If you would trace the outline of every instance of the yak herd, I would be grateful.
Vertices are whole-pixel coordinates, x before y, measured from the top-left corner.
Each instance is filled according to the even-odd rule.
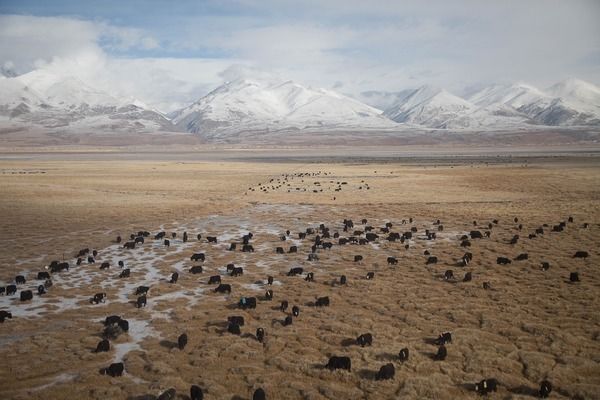
[[[395,225],[391,221],[380,227],[369,226],[367,219],[362,219],[360,226],[356,226],[351,219],[345,219],[333,229],[323,224],[293,234],[288,230],[280,235],[281,242],[294,238],[296,245],[275,247],[271,251],[277,254],[298,253],[298,240],[307,245],[307,261],[317,262],[322,251],[337,246],[361,245],[385,241],[399,242],[407,249],[414,243],[418,230],[411,218],[399,221],[396,226],[403,228],[394,230]],[[456,261],[456,267],[464,267],[473,261],[473,253],[466,251],[474,241],[490,238],[498,220],[494,220],[481,228],[477,221],[473,221],[475,229],[458,238],[457,244],[466,250],[464,255]],[[129,330],[129,322],[118,315],[109,315],[103,322],[102,339],[93,350],[97,353],[111,351],[111,341]],[[134,249],[152,238],[168,247],[177,234],[161,232],[152,235],[147,231],[140,231],[130,235],[129,240],[124,242],[120,236],[115,239],[126,249]],[[232,284],[223,282],[244,274],[244,269],[231,264],[226,265],[226,274],[211,275],[206,280],[207,285],[215,285],[212,290],[217,294],[232,294]],[[53,274],[68,273],[72,266],[63,261],[52,261],[45,270],[35,273],[36,279],[44,282],[38,286],[37,295],[41,296],[51,289]],[[263,302],[271,302],[275,297],[273,289],[274,277],[269,275],[265,280],[267,289],[261,298],[240,296],[235,304],[240,310],[255,309]],[[390,362],[380,366],[374,375],[376,380],[395,379],[396,368],[409,361],[410,349],[405,347],[397,352],[396,362]],[[444,332],[429,341],[438,348],[431,358],[439,362],[444,362],[451,348],[452,332]],[[286,316],[280,321],[283,327],[291,325],[300,318],[300,306],[292,305],[289,315],[290,303],[283,298],[278,308]],[[324,364],[324,369],[352,371],[352,361],[350,357],[341,354],[331,356]],[[570,224],[575,224],[570,216],[567,221],[552,225],[543,225],[524,237],[530,239],[551,232],[561,232]],[[471,385],[473,390],[483,396],[495,391],[502,384],[491,376]],[[252,233],[247,233],[237,241],[229,244],[228,251],[254,252]],[[226,318],[227,324],[226,334],[241,335],[245,322],[243,316],[231,315]],[[76,254],[76,265],[95,264],[99,251],[85,248]],[[135,307],[145,307],[150,300],[151,286],[138,286],[135,290]],[[14,282],[0,288],[0,295],[15,296],[19,287],[27,282],[26,276],[20,275],[15,277]],[[197,264],[189,269],[190,274],[203,274],[202,264],[206,259],[208,254],[196,252],[187,256],[189,260]],[[121,376],[126,370],[124,362],[115,362],[102,369],[100,373],[115,377]],[[431,224],[434,228],[421,232],[421,240],[435,240],[437,235],[445,229],[442,222],[438,220]],[[460,279],[453,270],[447,269],[442,279],[451,282],[469,282],[474,279],[471,272],[466,272]],[[303,276],[307,282],[315,281],[315,271],[306,271],[301,267],[293,267],[287,272],[287,276]],[[498,256],[496,261],[500,266],[529,259],[528,253],[521,253],[514,257]],[[366,331],[355,339],[356,346],[373,346],[375,334]],[[552,390],[552,383],[544,379],[537,390],[539,397],[546,398]],[[192,400],[204,399],[204,390],[196,385],[190,385],[190,396]],[[119,279],[133,279],[134,273],[120,261]],[[331,297],[324,295],[315,299],[313,307],[330,307]],[[176,347],[182,350],[188,345],[188,333],[179,334]],[[21,302],[30,301],[34,295],[33,290],[21,290],[18,296]],[[96,304],[105,302],[107,295],[103,292],[91,295],[90,302]],[[438,257],[424,251],[424,265],[438,264]],[[255,333],[255,339],[262,343],[268,333],[266,328],[260,326]],[[170,389],[159,395],[158,400],[175,399],[176,389]],[[253,400],[267,399],[265,389],[258,388],[253,393]],[[0,323],[12,318],[11,310],[0,310]],[[591,256],[587,251],[577,250],[571,257],[586,259]],[[569,282],[575,284],[581,280],[578,271],[573,271],[568,278]],[[178,284],[179,272],[173,272],[168,281],[172,284]],[[336,278],[338,285],[347,285],[348,279],[344,274]],[[398,263],[396,256],[387,256],[387,264],[392,267]],[[206,243],[218,243],[218,236],[206,236]],[[364,277],[369,280],[376,279],[375,271],[368,271]],[[358,253],[353,259],[355,263],[363,263],[364,257]],[[515,244],[522,240],[519,234],[514,236],[509,243]],[[548,261],[540,261],[542,271],[550,268]],[[521,231],[524,227],[514,218],[515,229]],[[110,269],[109,262],[102,262],[99,269]],[[484,289],[491,289],[491,282],[481,282]],[[182,237],[184,243],[191,239],[185,231]],[[196,234],[195,239],[202,242],[202,234]],[[589,227],[588,223],[581,225],[584,229]]]

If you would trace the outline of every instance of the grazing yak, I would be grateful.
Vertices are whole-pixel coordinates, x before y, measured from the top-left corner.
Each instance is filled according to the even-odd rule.
[[[305,281],[309,282],[313,282],[314,280],[314,274],[313,272],[309,272],[309,274],[308,272],[305,278]]]
[[[483,289],[487,290],[491,289],[491,285],[490,282],[483,282]]]
[[[274,277],[269,275],[267,278],[267,284],[269,285],[273,285],[274,279]]]
[[[431,256],[427,258],[426,265],[432,264],[436,264],[438,261],[437,257],[435,256]]]
[[[208,243],[215,243],[216,245],[217,241],[217,237],[209,236],[205,237],[207,238]]]
[[[244,326],[245,325],[245,321],[243,316],[228,316],[227,319],[228,323],[232,324],[236,324],[240,326]]]
[[[209,279],[208,284],[220,284],[221,282],[221,276],[219,275],[213,275],[215,276],[210,276]]]
[[[289,304],[287,300],[283,300],[282,302],[281,300],[280,308],[279,306],[280,311],[285,312],[287,309],[289,305]]]
[[[127,269],[122,270],[120,274],[119,273],[119,278],[126,278],[130,277],[130,270],[129,268]]]
[[[242,275],[243,275],[243,268],[241,267],[235,267],[231,270],[230,275],[232,277],[236,277]]]
[[[251,309],[255,309],[257,301],[256,302],[256,297],[241,297],[238,303],[238,307],[242,309],[246,309],[250,308]]]
[[[293,267],[295,268],[291,268],[288,273],[287,276],[293,276],[300,275],[304,272],[302,267]]]
[[[355,255],[354,258],[354,262],[359,262],[363,260],[363,256],[361,255]]]
[[[98,343],[96,348],[94,352],[96,353],[103,352],[108,352],[110,349],[110,343],[108,339],[103,339]]]
[[[340,284],[342,285],[346,285],[347,281],[347,277],[344,275],[343,274],[340,278]]]
[[[464,277],[463,280],[463,282],[470,282],[472,279],[472,274],[471,272],[467,272]]]
[[[214,291],[217,293],[231,293],[231,285],[227,284],[222,284],[222,283],[217,286]]]
[[[528,258],[528,253],[522,253],[518,255],[515,259],[516,261],[520,261],[527,260]]]
[[[475,385],[475,390],[478,394],[482,395],[486,395],[491,392],[496,392],[498,383],[496,379],[492,378],[488,378],[490,379],[485,379],[476,384]]]
[[[205,261],[205,254],[203,253],[194,253],[190,258],[191,261]]]
[[[513,263],[512,262],[509,258],[503,257],[497,257],[497,261],[496,259],[497,264],[501,265],[505,265]]]
[[[333,356],[331,357],[330,357],[328,362],[325,367],[331,370],[342,369],[349,371],[351,371],[351,361],[349,357],[345,356]]]
[[[297,246],[291,246],[289,249],[288,253],[297,253],[298,249],[297,250]]]
[[[283,247],[277,247],[276,250],[276,254],[283,254],[285,253]]]
[[[293,306],[292,309],[292,313],[294,317],[298,317],[299,316],[300,308],[297,306]]]
[[[265,300],[270,301],[273,299],[273,291],[270,289],[265,292]]]
[[[145,294],[140,296],[139,296],[136,301],[136,307],[138,308],[145,307],[147,304],[147,298]]]
[[[575,282],[579,282],[580,280],[578,272],[571,272],[569,278],[570,282],[575,283]]]
[[[105,303],[105,300],[107,296],[105,292],[101,293],[97,293],[90,299],[90,303],[97,304],[101,303],[99,302]]]
[[[238,335],[242,334],[241,333],[240,325],[233,323],[229,323],[227,329],[228,332],[232,334]]]
[[[179,276],[178,272],[173,272],[175,273],[172,273],[169,283],[173,284],[176,283],[177,283]]]
[[[190,399],[193,400],[204,400],[203,393],[202,389],[199,386],[195,385],[191,385],[190,392]]]
[[[321,307],[328,306],[330,305],[330,300],[328,296],[324,296],[326,297],[318,297],[315,303],[316,308],[317,307]]]
[[[292,325],[293,321],[292,317],[288,315],[288,317],[287,315],[282,323],[283,326],[287,326]]]
[[[265,391],[261,388],[259,388],[255,390],[253,394],[252,400],[266,400],[266,396]]]
[[[117,363],[114,363],[110,364],[110,366],[101,370],[102,375],[108,375],[112,377],[117,377],[122,376],[122,375],[124,371],[124,364],[121,362]]]
[[[395,368],[393,364],[392,363],[388,363],[388,364],[383,365],[378,372],[375,379],[378,380],[384,380],[393,379],[395,375]]]
[[[547,398],[552,391],[552,383],[547,380],[543,380],[540,385],[540,387],[539,394],[540,398]]]
[[[372,345],[373,339],[372,334],[370,333],[366,333],[359,336],[358,336],[356,340],[356,344],[362,346],[360,347],[370,346]]]
[[[7,285],[5,291],[7,296],[14,294],[16,294],[17,290],[17,286],[13,284],[9,285]]]
[[[408,360],[409,356],[409,350],[408,348],[404,348],[400,350],[399,355],[399,360],[402,362],[404,362]]]
[[[394,265],[398,264],[398,262],[396,258],[394,257],[388,257],[387,260],[387,264],[390,265]]]
[[[110,268],[110,263],[106,261],[107,262],[103,262],[100,267],[101,270],[108,269]]]
[[[435,341],[435,344],[438,345],[443,345],[447,343],[452,343],[452,336],[451,332],[441,332],[438,337]]]
[[[446,280],[450,280],[454,279],[453,271],[451,270],[446,270],[444,274],[444,279]]]
[[[263,328],[258,328],[256,332],[256,336],[257,340],[261,343],[263,343],[265,334],[265,332]]]
[[[373,272],[368,272],[366,276],[366,279],[369,280],[375,279],[374,278],[375,273]]]
[[[589,253],[586,251],[577,251],[573,256],[573,258],[583,258],[585,259],[589,257]]]
[[[139,286],[136,288],[135,295],[138,295],[145,294],[149,291],[150,287],[146,286]]]
[[[0,323],[3,323],[8,317],[8,319],[12,319],[12,313],[4,310],[0,310]]]
[[[43,272],[38,272],[37,276],[37,280],[41,280],[50,279],[50,274],[46,271],[41,271]]]
[[[193,274],[203,273],[203,267],[201,266],[194,266],[190,268],[189,272]]]
[[[186,333],[182,333],[178,338],[178,348],[181,350],[183,350],[187,344],[188,342],[188,337]]]
[[[483,234],[479,231],[475,230],[470,232],[470,238],[473,239],[481,239],[483,238]]]
[[[15,283],[18,285],[27,283],[26,282],[26,280],[24,276],[22,275],[17,275],[15,278]]]
[[[46,293],[46,287],[45,289],[44,285],[39,285],[37,288],[38,295],[42,295]]]

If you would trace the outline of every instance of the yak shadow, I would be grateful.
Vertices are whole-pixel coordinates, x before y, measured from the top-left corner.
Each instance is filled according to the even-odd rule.
[[[436,352],[421,352],[419,353],[426,357],[427,357],[434,361],[441,361],[436,358],[437,354],[437,350]]]
[[[159,342],[160,346],[161,346],[168,349],[169,350],[176,348],[178,348],[178,343],[168,340],[162,340]]]
[[[228,325],[228,321],[224,321],[220,320],[218,321],[210,321],[206,323],[206,326],[209,327],[225,327]]]
[[[239,307],[237,303],[231,303],[226,306],[226,309],[231,310],[239,309]]]
[[[356,339],[352,338],[346,338],[341,341],[341,346],[346,347],[347,347],[351,346],[356,345]]]
[[[306,302],[304,305],[304,306],[309,307],[316,307],[316,305],[315,301],[308,301],[310,302]]]
[[[249,400],[238,395],[234,395],[231,399],[232,400]]]
[[[437,342],[438,338],[425,338],[424,341],[426,344],[438,346],[439,344]]]
[[[457,385],[457,386],[463,389],[470,392],[474,392],[475,390],[475,384],[473,383],[464,383]]]
[[[256,341],[258,341],[258,340],[254,334],[248,333],[244,333],[240,335],[241,338],[246,339],[252,339]]]
[[[358,371],[358,375],[359,375],[361,379],[372,380],[376,380],[377,372],[372,370],[366,369],[362,369]]]
[[[539,397],[539,390],[525,385],[520,385],[520,386],[513,388],[509,388],[508,391],[514,394],[535,397]]]
[[[398,361],[399,358],[397,354],[389,353],[381,353],[375,356],[375,358],[376,360],[381,361]]]

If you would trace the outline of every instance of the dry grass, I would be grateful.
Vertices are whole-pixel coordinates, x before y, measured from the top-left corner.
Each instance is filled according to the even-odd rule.
[[[168,250],[151,240],[137,252],[137,265],[130,252],[118,249],[110,252],[132,265],[132,284],[151,266],[165,279],[173,270],[188,271],[192,251],[207,252],[206,272],[196,276],[183,271],[177,286],[158,279],[152,286],[147,309],[116,300],[127,287],[125,281],[116,279],[117,269],[99,273],[98,265],[78,267],[90,273],[90,283],[73,289],[70,279],[78,270],[62,274],[43,301],[57,304],[73,296],[78,306],[62,311],[47,309],[37,318],[16,317],[0,325],[0,396],[13,399],[124,398],[140,399],[172,387],[185,394],[192,383],[202,386],[210,399],[250,398],[253,387],[264,386],[270,399],[308,399],[477,398],[468,385],[487,377],[497,377],[502,387],[491,398],[528,398],[544,377],[555,385],[554,398],[600,398],[600,280],[596,271],[598,258],[600,174],[597,161],[515,164],[426,163],[302,164],[284,163],[138,161],[42,161],[34,159],[26,161],[0,161],[0,215],[3,220],[0,281],[5,284],[21,271],[29,271],[28,279],[51,259],[71,258],[76,250],[85,247],[100,249],[100,261],[117,234],[124,236],[139,229],[172,231],[221,235],[244,231],[246,224],[255,234],[256,253],[227,252],[225,243],[215,246],[193,240],[186,249],[177,239]],[[341,233],[341,220],[351,217],[356,223],[363,217],[376,227],[392,220],[402,233],[401,219],[413,217],[420,233],[439,217],[446,228],[436,241],[417,240],[408,251],[399,243],[382,242],[377,246],[336,246],[330,251],[320,251],[317,263],[305,261],[311,245],[303,241],[297,254],[275,255],[275,246],[291,246],[276,236],[287,228],[294,233],[322,222]],[[99,320],[113,313],[144,324],[149,336],[139,341],[140,349],[125,354],[126,376],[119,378],[102,377],[97,371],[111,362],[115,353],[92,354],[102,328]],[[484,225],[498,217],[491,239],[473,241],[474,262],[464,269],[454,264],[463,253],[457,237],[471,229],[473,219]],[[269,272],[278,280],[273,303],[260,301],[256,310],[244,311],[230,308],[241,295],[263,295],[247,285],[264,280]],[[322,171],[331,175],[292,182],[305,191],[270,190],[266,193],[248,190],[286,173]],[[232,296],[214,295],[205,281],[230,261],[245,267],[243,277],[223,279],[234,286]],[[444,329],[454,332],[447,361],[435,362],[429,356],[437,349],[426,341]],[[555,224],[572,215],[576,221],[564,231],[529,240],[527,234],[544,223]],[[331,372],[322,368],[330,355],[349,355],[353,362],[353,372]],[[301,307],[301,314],[291,327],[280,326],[285,315],[275,308],[283,298]],[[227,315],[243,315],[247,321],[240,338],[223,332]],[[376,371],[387,362],[396,363],[396,379],[382,382],[372,380]],[[315,271],[315,283],[284,275],[292,265]],[[469,283],[447,283],[440,276],[449,268],[460,278],[470,270],[474,279]],[[527,251],[531,259],[502,267],[495,264],[496,256],[513,257]],[[374,334],[374,346],[361,348],[348,342],[365,331]],[[93,307],[84,298],[105,290],[110,302]],[[169,346],[185,330],[191,339],[184,352]],[[330,296],[331,307],[319,309],[309,306],[316,296]],[[408,346],[412,358],[403,366],[396,359],[399,349]],[[264,347],[252,337],[259,325],[268,333]],[[441,259],[437,265],[425,266],[425,248]],[[349,182],[340,192],[329,191],[329,180]],[[570,271],[579,271],[582,281],[575,285],[566,283]],[[576,249],[592,253],[588,261],[571,258]],[[399,258],[399,265],[389,268],[385,259],[392,254]],[[332,284],[342,274],[348,275],[348,287]],[[551,262],[551,269],[543,273],[538,266],[542,260]],[[315,179],[321,181],[324,192],[312,193]],[[507,243],[516,232],[522,236],[517,246]],[[115,344],[133,342],[133,336],[122,335]],[[524,225],[522,233],[515,230],[514,216]],[[376,273],[374,281],[363,279],[368,270]],[[363,263],[353,263],[354,254],[364,255]],[[481,289],[482,281],[491,281],[492,290]],[[580,228],[584,221],[591,223],[589,230]],[[16,299],[9,307],[20,307]]]

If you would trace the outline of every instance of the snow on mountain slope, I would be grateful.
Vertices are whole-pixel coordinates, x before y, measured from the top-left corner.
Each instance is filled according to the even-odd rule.
[[[485,107],[499,104],[509,106],[517,109],[522,106],[543,99],[547,99],[550,97],[532,86],[522,83],[518,83],[513,85],[494,85],[483,89],[468,98],[470,102],[478,106]]]
[[[264,129],[271,130],[293,128],[354,126],[359,127],[393,127],[393,123],[383,116],[381,111],[348,97],[326,89],[314,89],[289,81],[239,79],[222,85],[190,106],[174,115],[173,122],[180,128],[190,132],[208,135],[218,135],[220,131],[254,130]]]
[[[384,115],[396,122],[407,122],[432,127],[440,127],[447,121],[456,117],[474,108],[471,103],[444,90],[430,86],[422,86],[384,111]]]
[[[555,98],[559,98],[577,107],[587,111],[600,113],[600,88],[590,83],[574,78],[565,80],[554,85],[547,89],[546,92]]]
[[[48,128],[57,128],[66,129],[70,127],[80,129],[120,131],[139,131],[172,130],[172,124],[161,114],[153,110],[149,110],[133,99],[118,99],[98,89],[93,88],[75,77],[58,75],[41,69],[29,73],[11,78],[0,78],[0,115],[14,123],[23,123],[39,125]]]

